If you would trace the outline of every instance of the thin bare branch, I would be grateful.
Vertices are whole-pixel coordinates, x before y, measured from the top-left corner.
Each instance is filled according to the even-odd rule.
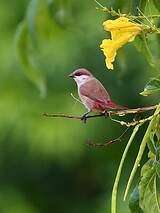
[[[82,116],[67,115],[65,114],[52,114],[44,113],[42,114],[44,117],[48,117],[55,118],[53,117],[63,118],[74,119],[81,120],[82,118]],[[104,117],[108,117],[107,114],[98,114],[96,115],[90,115],[86,117],[87,119],[92,118],[106,116]]]
[[[115,115],[122,116],[127,114],[142,113],[146,111],[148,111],[156,109],[158,105],[153,105],[155,106],[144,107],[132,109],[128,109],[113,111],[106,111],[105,113],[93,115],[89,115],[86,117],[87,119],[99,117],[108,117],[110,115]],[[80,120],[83,118],[80,116],[71,115],[61,114],[53,114],[43,113],[44,118],[45,117],[49,117],[53,118],[55,117],[60,118],[75,119]]]
[[[100,148],[101,147],[105,147],[114,143],[116,143],[120,141],[121,141],[121,140],[126,133],[128,131],[130,127],[128,127],[124,130],[126,131],[123,131],[121,135],[115,139],[108,141],[107,141],[104,143],[95,143],[89,140],[88,142],[87,140],[87,145],[91,146],[92,147]]]
[[[116,143],[122,140],[118,138],[116,139],[115,139],[108,141],[104,143],[94,143],[94,142],[89,140],[89,141],[86,142],[88,146],[98,148],[103,148],[108,146],[109,145],[114,144],[112,143]]]
[[[111,15],[113,16],[124,17],[134,20],[138,19],[142,19],[155,18],[160,18],[160,15],[158,14],[151,15],[145,16],[143,15],[145,14],[139,13],[142,15],[133,16],[135,15],[127,14],[122,14],[119,9],[118,12],[116,11],[112,8],[110,8],[110,9],[104,6],[99,2],[96,0],[94,0],[95,2],[99,7],[96,7],[97,10],[102,10],[100,11],[106,12]]]

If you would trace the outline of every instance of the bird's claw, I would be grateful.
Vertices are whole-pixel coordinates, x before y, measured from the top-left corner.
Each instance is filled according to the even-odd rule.
[[[109,114],[109,112],[105,110],[105,111],[101,113],[103,114],[105,118],[108,118]]]
[[[83,121],[85,124],[87,120],[87,116],[84,114],[83,116],[82,114],[81,121]]]

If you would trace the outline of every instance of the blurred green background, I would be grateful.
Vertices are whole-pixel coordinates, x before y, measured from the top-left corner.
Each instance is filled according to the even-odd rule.
[[[81,67],[89,69],[98,79],[102,81],[116,103],[132,108],[157,103],[157,98],[146,98],[139,95],[151,74],[149,67],[145,59],[135,48],[132,43],[127,45],[119,51],[115,64],[115,70],[111,72],[107,71],[104,62],[104,57],[99,47],[101,41],[108,36],[103,30],[102,22],[107,18],[106,14],[95,9],[96,5],[94,1],[88,0],[77,2],[72,0],[64,1],[51,1],[5,0],[0,0],[0,68],[1,72],[0,83],[0,179],[0,213],[35,213],[68,212],[77,213],[84,212],[101,213],[110,211],[111,192],[119,162],[130,132],[121,142],[106,148],[99,149],[88,147],[85,142],[89,139],[102,143],[118,136],[125,129],[107,118],[90,119],[86,124],[76,120],[58,119],[47,119],[41,116],[43,112],[54,113],[62,113],[80,115],[85,112],[85,108],[71,97],[71,93],[77,96],[76,84],[67,77],[74,70]],[[129,212],[127,204],[122,201],[122,193],[139,146],[141,135],[138,136],[130,151],[122,176],[119,190],[118,213]],[[37,76],[41,74],[45,80],[46,84],[42,86],[41,93],[30,80],[31,72],[23,66],[17,56],[18,47],[20,53],[25,55],[27,49],[32,65],[36,68]],[[27,39],[27,47],[19,41],[18,27],[21,22],[27,23],[29,33]],[[108,5],[116,8],[123,7],[123,1],[108,1]],[[128,12],[130,6],[125,4],[124,11]],[[22,62],[26,56],[21,58]],[[45,86],[47,90],[45,95]]]

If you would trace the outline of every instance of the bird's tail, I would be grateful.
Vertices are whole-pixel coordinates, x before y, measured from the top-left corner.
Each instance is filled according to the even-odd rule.
[[[107,101],[106,108],[110,109],[119,110],[129,109],[126,107],[118,105],[115,103],[111,101],[109,101],[108,103]]]

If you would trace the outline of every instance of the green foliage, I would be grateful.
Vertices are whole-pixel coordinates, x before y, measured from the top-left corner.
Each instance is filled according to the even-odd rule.
[[[146,96],[158,93],[159,95],[160,91],[160,80],[158,78],[154,78],[152,79],[145,85],[144,90],[144,91],[140,93],[141,95]]]
[[[25,21],[20,24],[18,30],[17,28],[16,42],[18,55],[21,62],[23,64],[26,76],[36,85],[40,92],[42,98],[46,96],[46,85],[45,80],[42,75],[39,71],[35,66],[31,60],[32,56],[31,57],[30,42],[27,25],[26,21]]]
[[[155,136],[155,131],[151,131],[150,136],[150,140],[148,142],[148,147],[151,152],[155,155],[156,153],[156,149],[155,140],[156,134]]]
[[[158,39],[159,35],[154,34],[150,35],[146,32],[142,32],[139,36],[138,35],[134,43],[138,51],[140,51],[144,56],[151,67],[155,70],[159,71],[160,65],[160,60],[159,62],[160,54],[158,50],[157,52],[157,47],[159,47],[159,43]],[[154,3],[155,2],[151,0],[149,1],[144,0],[140,1],[138,9],[139,10],[139,14],[144,17],[143,19],[139,21],[141,23],[139,24],[144,24],[154,29],[156,25],[160,25],[158,23],[158,19],[148,18],[147,18],[148,16],[157,15],[159,14],[159,10],[158,12],[157,7]]]
[[[60,6],[65,6],[62,1],[60,5],[58,0],[56,6],[52,1],[44,0],[31,0],[29,4],[27,9],[26,16],[22,22],[17,29],[16,38],[17,43],[16,43],[18,55],[21,62],[24,66],[24,68],[26,75],[35,85],[39,89],[41,97],[46,97],[47,87],[46,81],[44,75],[44,71],[40,67],[40,63],[37,62],[37,57],[40,53],[44,47],[45,43],[54,40],[55,36],[55,32],[61,32],[61,25],[67,26],[67,22],[68,18],[64,15],[66,10]],[[51,10],[54,5],[55,10]]]
[[[120,179],[124,162],[126,158],[130,147],[139,129],[140,125],[137,125],[134,129],[132,134],[123,153],[123,155],[121,159],[121,162],[120,162],[116,177],[115,182],[113,187],[112,196],[112,207],[111,211],[112,213],[116,213],[116,204],[117,196],[118,186]]]
[[[19,0],[15,1],[4,0],[0,2],[0,22],[1,26],[0,43],[1,48],[0,57],[1,80],[0,129],[0,147],[1,151],[0,160],[1,185],[0,202],[0,209],[2,213],[19,212],[44,212],[49,213],[53,211],[58,212],[90,212],[95,213],[110,212],[110,193],[113,182],[113,177],[123,149],[125,141],[102,150],[93,150],[84,145],[86,140],[92,138],[96,141],[115,138],[122,131],[109,119],[90,121],[85,125],[77,121],[47,120],[41,117],[42,112],[49,112],[74,114],[80,114],[84,112],[80,105],[74,102],[70,96],[73,89],[71,82],[67,78],[68,74],[75,69],[83,66],[91,70],[107,87],[116,102],[131,108],[158,103],[160,84],[156,71],[160,69],[160,54],[159,49],[160,43],[159,34],[145,33],[137,37],[134,43],[139,52],[130,44],[121,50],[122,60],[120,57],[118,68],[114,74],[103,72],[104,68],[103,58],[98,45],[104,37],[102,23],[106,18],[106,13],[97,11],[94,3],[89,0],[83,1],[78,4],[71,0]],[[152,118],[153,125],[149,130],[141,149],[137,155],[137,148],[142,139],[145,129],[148,125],[134,127],[137,131],[132,131],[132,136],[136,134],[131,148],[130,139],[124,151],[113,190],[113,208],[116,212],[116,201],[118,200],[117,213],[128,213],[128,209],[122,201],[117,199],[118,185],[121,179],[120,191],[124,191],[125,183],[131,169],[131,163],[136,155],[138,156],[127,190],[127,195],[133,179],[137,170],[141,164],[142,155],[145,151],[150,159],[142,168],[140,181],[135,182],[136,187],[130,197],[129,206],[131,213],[153,213],[159,211],[160,195],[160,163],[159,159],[160,123],[160,114],[155,114]],[[137,0],[128,1],[110,1],[106,3],[115,9],[119,9],[126,14],[133,13],[133,15],[146,15],[159,14],[159,1]],[[151,27],[158,26],[159,19],[144,19],[138,21]],[[30,83],[24,78],[19,61],[22,66],[26,76],[38,89],[45,99],[41,100]],[[145,87],[143,95],[155,94],[145,100],[144,96],[139,96],[139,92],[148,78],[152,78]],[[15,52],[13,48],[15,30],[16,32],[16,46],[19,62],[16,61]],[[126,169],[121,170],[126,160]],[[142,14],[136,9],[138,5]],[[144,150],[147,144],[149,149]],[[125,139],[129,136],[129,132]]]
[[[159,125],[160,121],[159,112],[160,108],[158,107],[151,120],[148,126],[141,143],[139,151],[129,178],[127,184],[126,189],[124,195],[124,200],[126,200],[130,188],[134,177],[139,166],[146,146],[147,144],[149,149],[148,153],[148,157],[153,160],[153,166],[146,169],[145,170],[147,163],[144,165],[141,171],[141,179],[135,188],[130,197],[129,206],[131,212],[135,213],[142,212],[146,213],[149,212],[153,213],[160,212],[159,205],[159,199],[160,201],[159,192],[159,155],[159,149],[160,130]],[[159,71],[160,67],[159,59],[160,57],[159,51],[156,50],[159,45],[158,35],[154,34],[153,35],[149,35],[147,30],[149,29],[153,29],[153,32],[159,32],[159,22],[151,17],[154,15],[159,15],[159,9],[157,5],[158,3],[160,6],[160,3],[156,1],[147,1],[143,0],[139,2],[134,2],[134,6],[133,10],[135,15],[139,15],[142,17],[137,22],[145,26],[149,26],[145,33],[145,31],[138,36],[137,37],[134,43],[137,49],[140,53],[144,55],[147,61],[152,68],[152,71]],[[153,94],[160,94],[160,81],[158,76],[157,78],[153,77],[145,86],[144,91],[139,94],[146,96]],[[124,160],[124,154],[127,150],[125,149],[118,169],[117,174],[114,185],[112,195],[112,213],[116,213],[116,208],[117,190],[121,172]],[[139,7],[136,9],[140,12],[137,13],[135,7]],[[126,147],[130,144],[130,139]],[[143,121],[140,123],[143,124]]]
[[[151,67],[155,68],[156,65],[155,60],[150,49],[149,45],[148,45],[150,41],[148,39],[144,33],[140,34],[142,35],[137,36],[137,37],[134,43],[138,51],[140,51],[146,58]]]
[[[130,212],[133,213],[144,213],[142,209],[140,208],[139,203],[139,193],[138,184],[134,189],[130,196],[129,203]]]
[[[158,176],[157,181],[158,180],[157,182],[158,184],[157,188],[159,188],[159,180],[158,178],[160,178],[160,162],[157,161],[156,164],[156,171]]]
[[[26,20],[28,28],[28,32],[31,39],[31,42],[33,46],[38,48],[38,45],[40,45],[41,39],[44,40],[50,39],[53,35],[53,28],[55,27],[54,22],[49,11],[49,7],[48,2],[47,0],[31,0],[28,7],[26,15]]]
[[[42,74],[35,63],[33,51],[34,52],[36,47],[37,49],[38,47],[38,39],[42,37],[43,38],[47,39],[50,34],[51,34],[53,26],[52,25],[52,21],[49,15],[49,12],[47,6],[47,1],[41,0],[32,0],[29,5],[27,10],[27,14],[25,18],[17,30],[16,38],[17,44],[17,49],[18,55],[22,64],[24,65],[25,72],[28,78],[36,85],[40,92],[42,98],[46,96],[46,84],[44,76]]]
[[[151,213],[149,212],[156,213],[160,212],[160,189],[157,183],[158,175],[157,177],[156,169],[154,161],[149,160],[148,162],[143,165],[141,172],[141,179],[139,185],[139,204],[142,209],[145,213]]]

